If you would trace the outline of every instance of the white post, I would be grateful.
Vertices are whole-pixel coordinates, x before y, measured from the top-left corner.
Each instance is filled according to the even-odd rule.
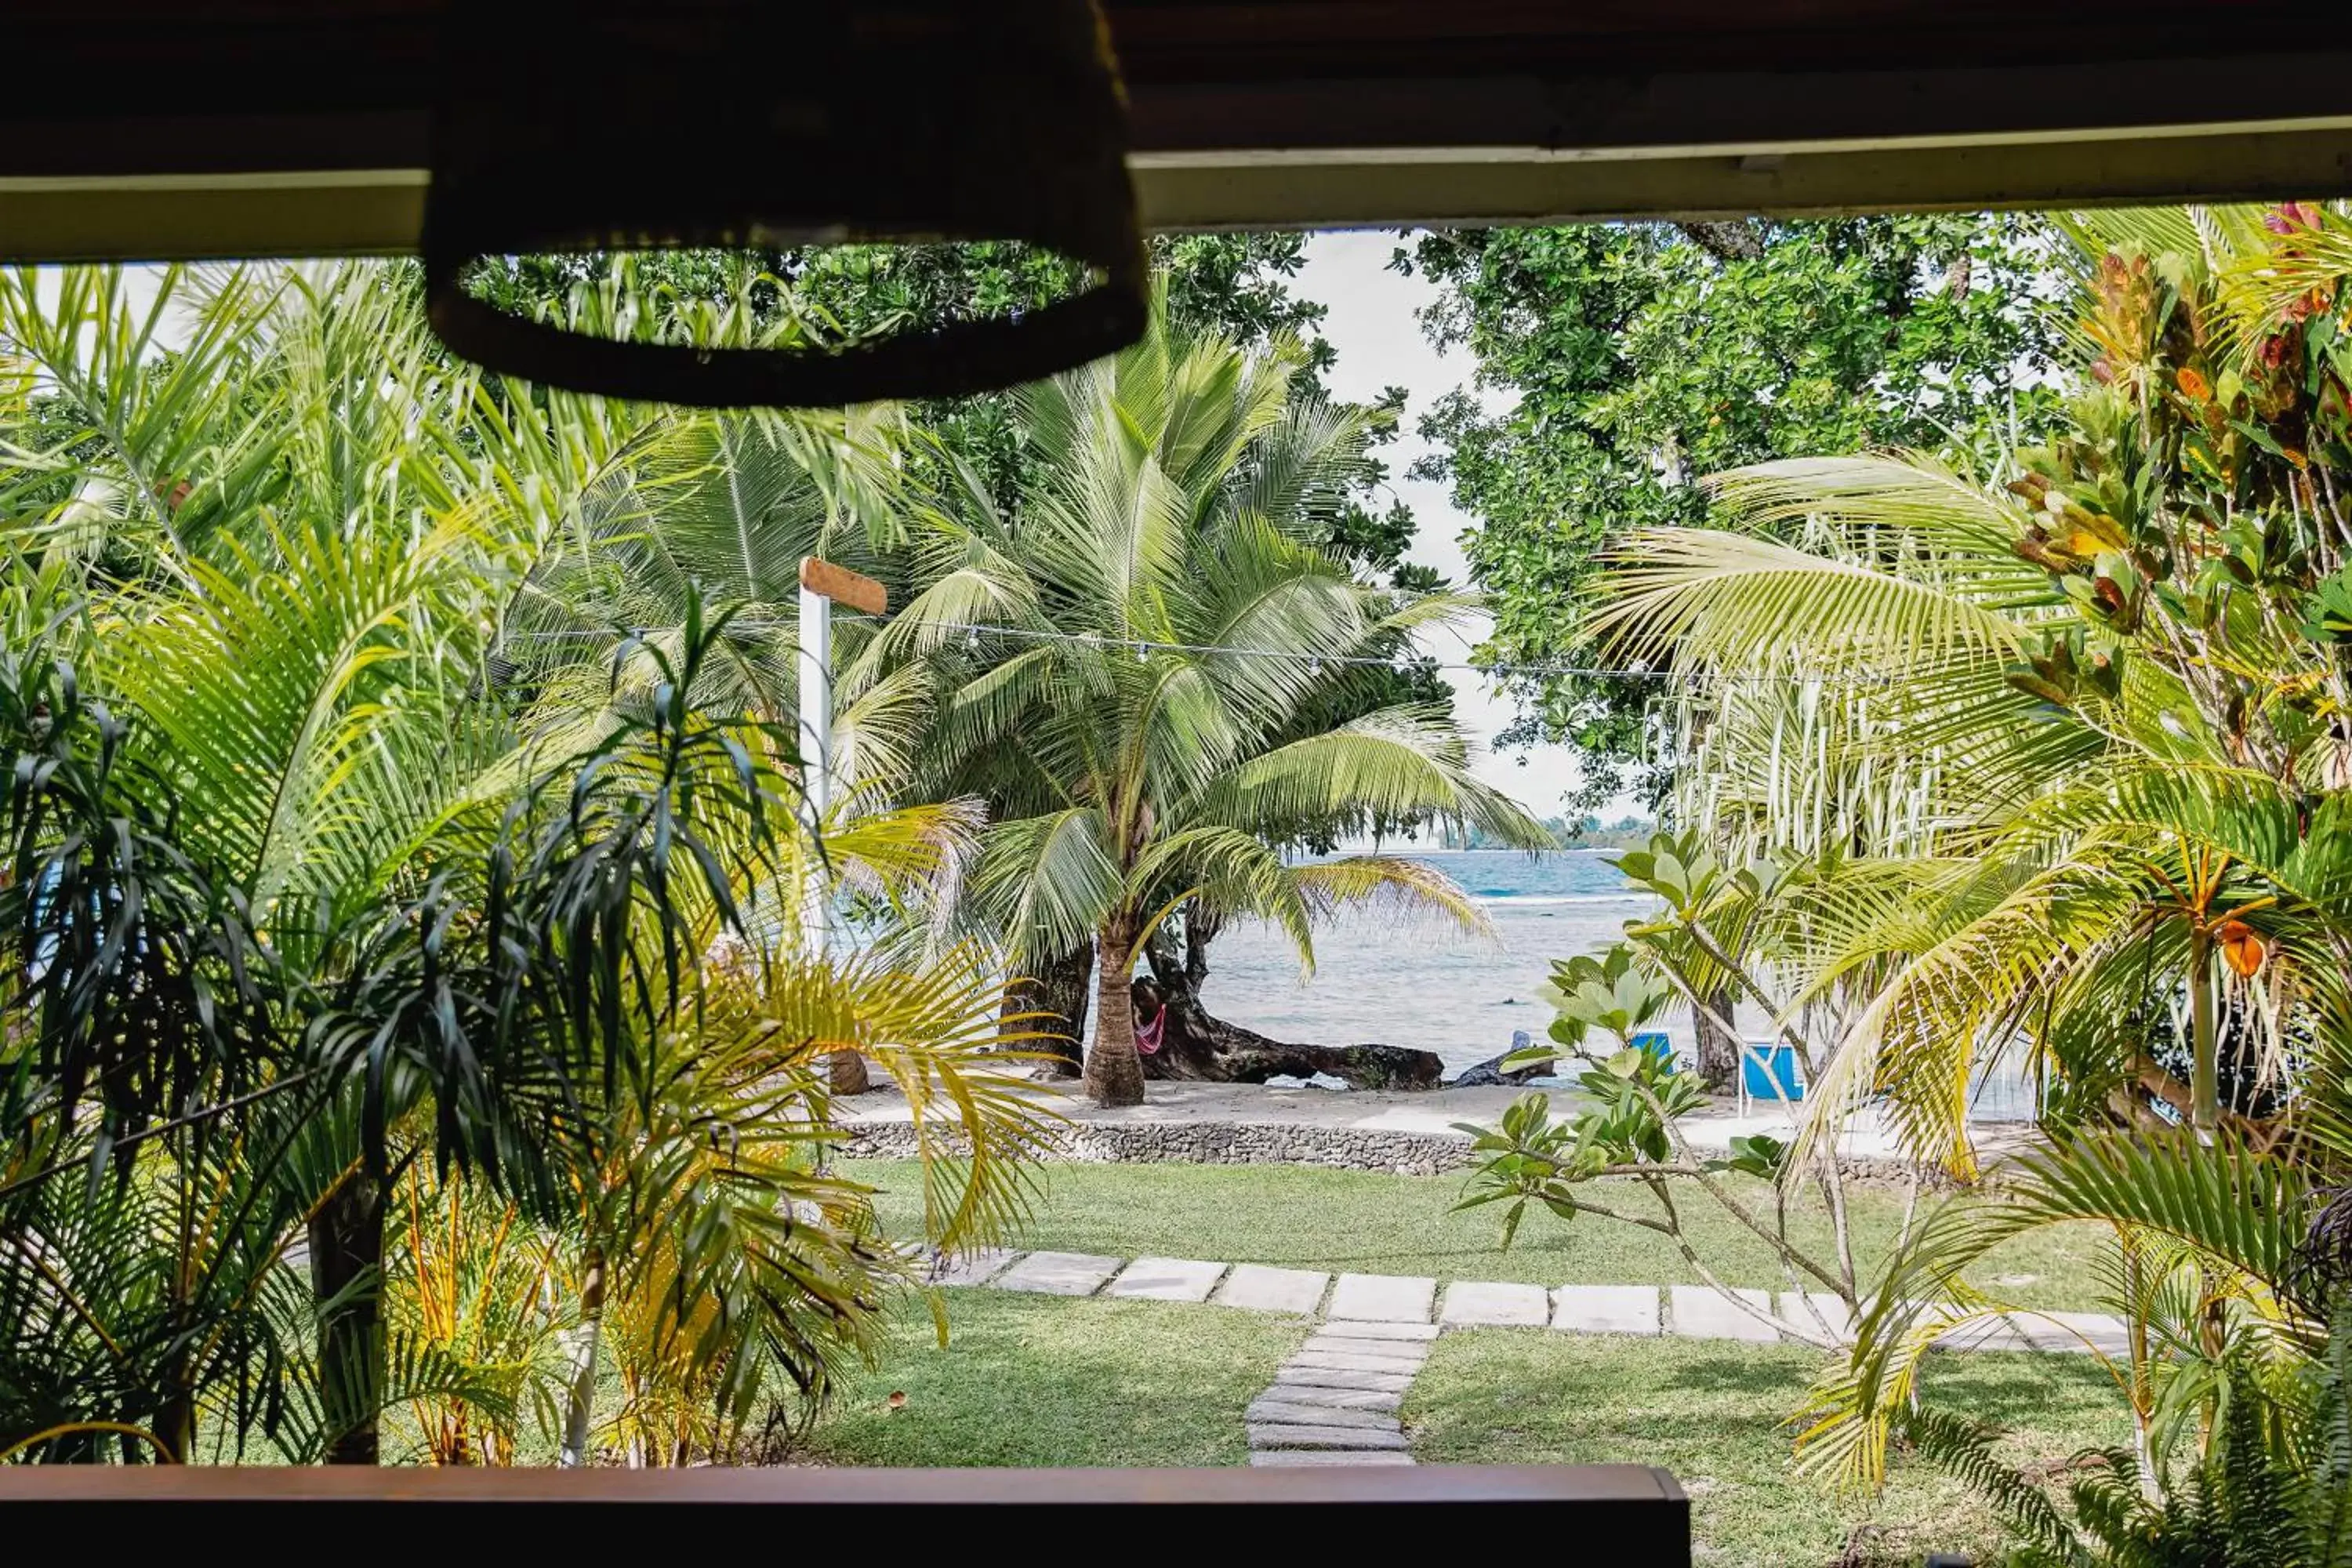
[[[833,686],[830,651],[831,600],[822,593],[803,584],[798,600],[799,691],[799,743],[803,822],[813,841],[823,828],[831,800]],[[829,949],[831,906],[823,866],[812,858],[803,889],[803,934],[804,949],[812,960],[821,959]]]
[[[833,795],[833,677],[831,655],[832,605],[835,598],[847,594],[852,604],[877,615],[886,604],[880,585],[814,558],[803,560],[798,605],[799,684],[799,749],[802,767],[803,818],[812,842],[803,892],[803,941],[804,955],[814,963],[824,960],[831,949],[833,906],[825,867],[814,852],[815,839],[824,827]],[[865,1058],[853,1048],[832,1052],[827,1062],[833,1090],[844,1094],[863,1093],[871,1086]]]

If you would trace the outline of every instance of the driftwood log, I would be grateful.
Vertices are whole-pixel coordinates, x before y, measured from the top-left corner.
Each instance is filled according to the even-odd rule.
[[[1443,1077],[1443,1061],[1431,1051],[1379,1044],[1331,1046],[1282,1042],[1213,1016],[1201,1002],[1201,992],[1209,975],[1208,948],[1216,928],[1188,913],[1181,952],[1164,937],[1154,937],[1145,955],[1169,1016],[1161,1049],[1141,1059],[1146,1079],[1259,1084],[1276,1077],[1330,1076],[1360,1089],[1433,1089]]]
[[[1441,1058],[1429,1051],[1379,1044],[1328,1046],[1280,1041],[1213,1016],[1200,1001],[1209,972],[1208,949],[1217,929],[1196,917],[1187,917],[1181,946],[1162,937],[1149,945],[1144,957],[1170,1015],[1160,1051],[1141,1060],[1147,1079],[1262,1084],[1271,1078],[1328,1075],[1360,1089],[1426,1089],[1438,1088],[1444,1072]],[[1009,1047],[1040,1056],[1039,1078],[1076,1079],[1081,1069],[1080,1041],[1085,1038],[1093,990],[1094,945],[1089,942],[1012,986],[1003,1006],[1008,1034],[1046,1037],[1013,1040]]]
[[[1522,1067],[1507,1068],[1505,1065],[1514,1057],[1533,1047],[1533,1038],[1528,1030],[1514,1031],[1511,1049],[1467,1068],[1447,1086],[1456,1088],[1523,1086],[1536,1078],[1557,1072],[1559,1064],[1556,1058],[1534,1062]]]

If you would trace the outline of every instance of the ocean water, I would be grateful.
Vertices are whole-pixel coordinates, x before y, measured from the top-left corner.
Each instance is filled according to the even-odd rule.
[[[1603,850],[1570,850],[1536,858],[1513,851],[1415,852],[1412,857],[1442,870],[1474,897],[1493,928],[1490,937],[1474,939],[1426,916],[1402,922],[1360,915],[1343,916],[1316,934],[1314,973],[1303,979],[1296,952],[1281,931],[1255,922],[1229,929],[1213,945],[1205,1003],[1213,1013],[1278,1039],[1328,1045],[1379,1043],[1428,1049],[1441,1056],[1449,1076],[1508,1050],[1515,1029],[1542,1039],[1554,1014],[1538,994],[1556,959],[1602,952],[1618,940],[1627,921],[1652,919],[1661,906],[1654,895],[1630,889]],[[2038,1097],[2014,1052],[1983,1062],[1970,1093],[1971,1121],[2000,1121],[2032,1120]],[[1696,1048],[1688,1009],[1675,1005],[1651,1025],[1686,1054]],[[1734,1018],[1748,1038],[1769,1037],[1769,1016],[1743,1003]]]
[[[1508,1050],[1515,1029],[1542,1038],[1553,1014],[1538,994],[1555,960],[1602,951],[1617,940],[1626,921],[1648,917],[1659,905],[1654,895],[1632,890],[1601,851],[1573,850],[1533,858],[1517,851],[1417,851],[1410,857],[1439,869],[1473,895],[1493,929],[1489,937],[1469,937],[1437,918],[1347,914],[1315,933],[1315,972],[1306,978],[1286,935],[1257,921],[1229,928],[1213,943],[1204,1004],[1217,1016],[1282,1040],[1328,1045],[1379,1043],[1432,1050],[1444,1059],[1449,1075]],[[1686,1020],[1666,1019],[1668,1032],[1685,1038]]]

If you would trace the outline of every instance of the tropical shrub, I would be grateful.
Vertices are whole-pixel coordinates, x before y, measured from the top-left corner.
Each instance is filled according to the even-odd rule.
[[[432,349],[404,272],[362,267],[158,277],[145,307],[107,268],[0,279],[0,491],[11,503],[0,594],[10,633],[0,679],[7,872],[0,910],[11,962],[0,984],[0,1299],[29,1329],[0,1352],[0,1449],[18,1458],[377,1458],[386,1410],[425,1457],[511,1459],[535,1421],[570,1448],[664,1463],[727,1451],[763,1403],[817,1400],[841,1361],[874,1354],[881,1315],[916,1270],[824,1159],[837,1132],[811,1055],[861,1050],[890,1067],[926,1128],[930,1246],[976,1245],[1019,1212],[1035,1120],[1014,1100],[1000,1028],[1003,984],[982,958],[885,928],[857,953],[809,954],[795,925],[808,878],[867,872],[886,917],[951,864],[964,826],[953,807],[803,829],[791,745],[731,655],[730,619],[686,587],[670,636],[598,635],[620,668],[583,721],[543,722],[555,682],[499,655],[511,620],[604,507],[640,508],[741,447],[707,421],[484,384]],[[620,1351],[626,1406],[598,1404],[608,1343]],[[766,473],[816,447],[768,446]]]
[[[2241,1362],[2228,1363],[2217,1421],[2200,1452],[2152,1484],[2130,1450],[2095,1450],[2074,1457],[2062,1501],[2053,1500],[2045,1484],[2005,1466],[1991,1451],[1999,1429],[1941,1412],[1920,1411],[1906,1425],[1906,1436],[1922,1453],[1974,1485],[1993,1505],[2018,1542],[2007,1561],[2017,1568],[2337,1568],[2352,1560],[2352,1362],[2340,1331],[2325,1359],[2310,1375],[2284,1384]]]
[[[1798,867],[1759,900],[1725,894],[1720,920],[1752,905],[1727,971],[1769,982],[1783,1027],[1811,1014],[1823,1041],[1792,1173],[1868,1100],[1918,1159],[1976,1176],[1968,1098],[1991,1058],[2021,1058],[2041,1086],[2047,1145],[2016,1163],[2002,1191],[1961,1196],[1917,1226],[1871,1295],[1851,1351],[1823,1376],[1800,1448],[1803,1463],[1855,1481],[1876,1479],[1893,1437],[1926,1418],[1935,1341],[2013,1307],[1969,1288],[1959,1270],[2001,1237],[2040,1225],[2100,1223],[2116,1235],[2108,1292],[2128,1325],[2128,1350],[2108,1360],[2136,1425],[2129,1479],[2157,1520],[2221,1506],[2221,1447],[2233,1377],[2277,1385],[2307,1373],[2325,1342],[2326,1302],[2298,1272],[2296,1246],[2352,1165],[2352,1005],[2351,703],[2338,609],[2351,535],[2352,416],[2345,337],[2352,226],[2338,210],[2290,205],[2106,215],[2061,224],[2078,330],[2060,433],[1979,475],[1917,454],[1779,462],[1712,480],[1724,529],[1650,531],[1626,548],[1585,628],[1604,648],[1675,673],[1684,812],[1728,863]]]
[[[1615,858],[1630,883],[1658,895],[1662,908],[1655,919],[1628,921],[1624,941],[1602,953],[1555,963],[1549,995],[1558,1012],[1549,1037],[1588,1066],[1578,1078],[1583,1108],[1567,1127],[1551,1123],[1547,1095],[1523,1096],[1492,1131],[1465,1126],[1476,1150],[1492,1155],[1473,1173],[1462,1208],[1506,1201],[1505,1247],[1531,1199],[1564,1221],[1583,1214],[1651,1229],[1673,1240],[1695,1272],[1737,1310],[1763,1319],[1794,1339],[1829,1347],[1861,1311],[1869,1286],[1855,1262],[1834,1142],[1813,1144],[1799,1163],[1789,1142],[1762,1133],[1734,1136],[1723,1155],[1702,1154],[1684,1133],[1679,1120],[1709,1103],[1692,1074],[1639,1039],[1647,1026],[1676,1000],[1704,1016],[1725,991],[1764,1008],[1810,1081],[1822,1054],[1804,1028],[1810,1018],[1782,1003],[1731,952],[1755,950],[1809,869],[1762,862],[1728,873],[1696,833],[1654,836],[1647,847]],[[1717,1279],[1686,1237],[1678,1190],[1717,1207],[1772,1249],[1804,1310],[1771,1314]],[[1833,1250],[1822,1257],[1798,1244],[1790,1233],[1790,1190],[1802,1182],[1817,1188],[1832,1224]],[[1577,1189],[1601,1178],[1632,1178],[1646,1200],[1639,1212],[1588,1197]],[[1753,1202],[1721,1178],[1734,1173],[1774,1183],[1769,1204]],[[1554,1059],[1552,1048],[1535,1046],[1506,1063],[1535,1065]],[[1596,1035],[1615,1042],[1606,1055],[1591,1047]],[[1733,1019],[1717,1016],[1717,1026],[1737,1038]]]

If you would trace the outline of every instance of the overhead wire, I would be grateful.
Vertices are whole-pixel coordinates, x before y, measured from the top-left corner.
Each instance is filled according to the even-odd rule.
[[[1226,644],[1199,643],[1008,626],[995,623],[929,621],[923,624],[941,633],[962,633],[973,639],[989,637],[1133,651],[1139,658],[1155,653],[1289,660],[1316,666],[1458,672],[1492,679],[1517,678],[1617,679],[1682,683],[1694,689],[1763,682],[1779,685],[1886,686],[1892,677],[1833,677],[1827,672],[1773,674],[1601,666],[1553,661],[1479,663],[1419,655],[1349,655]],[[499,641],[579,640],[612,641],[647,635],[647,628],[505,632]],[[742,618],[730,623],[732,627],[757,632],[793,632],[794,622]],[[836,611],[836,619],[879,626],[895,624],[892,617]]]
[[[936,631],[1135,651],[1139,654],[1162,653],[1289,660],[1328,667],[1459,671],[1491,678],[1534,677],[1668,680],[1691,678],[1687,672],[1625,667],[1591,666],[1552,661],[1479,663],[1412,654],[1392,656],[1337,654],[1239,645],[1184,642],[982,623],[933,621],[923,623]],[[644,636],[643,627],[629,631],[584,629],[506,633],[502,641],[583,639],[612,640],[626,635]],[[745,619],[730,625],[747,631],[794,631],[793,622]],[[893,624],[891,617],[837,611],[836,619],[880,626]]]

